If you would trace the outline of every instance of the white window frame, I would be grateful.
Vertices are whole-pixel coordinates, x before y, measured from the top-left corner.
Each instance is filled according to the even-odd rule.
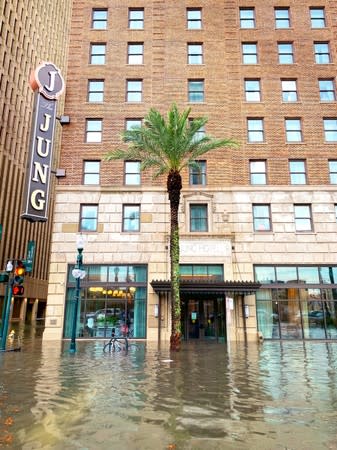
[[[246,79],[244,80],[245,92],[245,100],[248,102],[260,102],[261,100],[261,80],[257,78],[255,79]]]
[[[332,102],[336,101],[336,93],[335,80],[332,78],[327,78],[318,80],[320,97],[320,101],[325,102]]]
[[[93,65],[104,65],[106,61],[106,44],[104,43],[91,43],[90,46],[90,64]]]
[[[253,222],[253,226],[254,232],[272,232],[271,209],[270,204],[253,204],[252,207]]]
[[[278,29],[286,29],[290,28],[291,24],[290,23],[290,8],[288,7],[276,7],[278,8],[274,8],[275,24],[275,28]]]
[[[191,30],[195,30],[202,29],[202,8],[187,8],[186,11],[187,25],[187,29]],[[193,16],[196,12],[195,17],[193,17]]]
[[[311,206],[310,204],[294,204],[294,218],[295,228],[296,232],[312,232],[313,230],[313,224]]]
[[[139,232],[140,230],[140,205],[138,204],[123,204],[123,211],[122,228],[122,232],[130,233],[135,232]]]
[[[314,41],[314,47],[315,63],[318,64],[329,64],[332,62],[331,60],[330,43],[327,41],[319,41],[321,42],[316,41],[315,43]]]
[[[278,56],[279,64],[294,64],[294,51],[293,42],[278,42]]]
[[[250,176],[250,184],[253,185],[266,185],[267,183],[267,164],[266,160],[250,160],[249,162]]]
[[[144,28],[144,8],[129,8],[128,13],[128,25],[129,29],[139,30],[143,30]]]
[[[286,103],[291,102],[297,102],[298,101],[297,80],[295,79],[282,79],[281,82],[282,97],[282,101]]]
[[[99,185],[100,183],[100,168],[101,162],[98,160],[84,160],[83,163],[83,184],[86,185]]]
[[[290,184],[293,185],[306,185],[307,183],[307,179],[306,162],[304,159],[300,160],[290,159],[289,162],[289,168]]]
[[[128,48],[127,63],[130,65],[140,65],[144,64],[144,43],[142,42],[129,42],[128,44]]]
[[[325,142],[337,142],[337,119],[336,117],[334,118],[323,118],[324,133],[325,137]]]
[[[88,143],[101,143],[102,141],[103,124],[103,120],[101,119],[93,119],[89,118],[87,119],[86,120],[86,137],[85,142]]]
[[[201,43],[189,43],[187,44],[188,58],[188,64],[193,65],[198,65],[203,64],[203,44]]]
[[[104,79],[89,79],[88,82],[88,102],[91,103],[102,103],[104,100],[104,90],[105,84]]]
[[[242,42],[242,63],[246,65],[254,64],[258,64],[258,46],[257,42]]]
[[[264,120],[265,119],[257,117],[259,118],[247,118],[247,139],[248,143],[260,143],[264,142],[265,139],[264,134]]]
[[[126,101],[130,103],[138,103],[142,102],[143,92],[143,80],[139,79],[128,79],[126,82]]]
[[[296,143],[303,142],[302,123],[301,118],[285,118],[285,122],[286,142],[289,143]]]
[[[253,29],[256,27],[255,16],[255,8],[247,7],[243,7],[239,9],[240,28],[243,29]]]

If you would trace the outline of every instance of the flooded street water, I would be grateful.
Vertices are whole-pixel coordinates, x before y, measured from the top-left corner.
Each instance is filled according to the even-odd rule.
[[[0,448],[23,449],[97,450],[102,449],[134,450],[189,449],[337,449],[337,343],[266,342],[262,344],[232,345],[229,350],[225,344],[199,342],[185,343],[180,353],[171,354],[167,348],[158,349],[155,345],[136,343],[128,352],[102,353],[103,341],[78,342],[76,354],[69,353],[69,342],[42,342],[40,338],[24,341],[21,352],[0,353]]]

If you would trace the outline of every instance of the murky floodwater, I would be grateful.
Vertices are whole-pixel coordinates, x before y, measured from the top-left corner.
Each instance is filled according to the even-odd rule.
[[[21,352],[0,353],[0,447],[15,449],[82,449],[154,450],[169,449],[314,449],[337,449],[337,343],[321,343],[281,342],[232,346],[230,350],[223,344],[196,342],[184,345],[180,353],[172,354],[167,349],[138,343],[127,354],[123,351],[110,354],[102,353],[102,342],[78,342],[76,355],[68,353],[69,343],[45,342],[35,338],[24,342]]]

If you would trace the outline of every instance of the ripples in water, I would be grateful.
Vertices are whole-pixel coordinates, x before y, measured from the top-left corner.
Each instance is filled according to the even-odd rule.
[[[21,351],[0,354],[1,377],[0,382],[0,447],[29,450],[34,449],[116,449],[120,450],[201,449],[291,449],[302,450],[337,449],[337,345],[333,343],[296,343],[266,342],[262,345],[255,344],[231,346],[230,350],[223,344],[201,342],[184,344],[181,352],[172,354],[167,348],[158,349],[155,345],[136,343],[127,354],[123,351],[109,354],[102,353],[102,342],[78,342],[78,351],[74,354],[68,353],[69,343],[32,341],[26,341]]]

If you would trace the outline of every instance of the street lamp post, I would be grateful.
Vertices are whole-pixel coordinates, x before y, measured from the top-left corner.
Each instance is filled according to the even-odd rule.
[[[82,268],[83,260],[83,254],[84,243],[81,235],[77,237],[77,259],[75,267],[72,271],[72,276],[76,279],[75,302],[73,312],[73,320],[71,338],[70,347],[69,351],[73,353],[76,352],[76,337],[77,329],[78,309],[80,297],[80,280],[85,277],[86,273]]]

